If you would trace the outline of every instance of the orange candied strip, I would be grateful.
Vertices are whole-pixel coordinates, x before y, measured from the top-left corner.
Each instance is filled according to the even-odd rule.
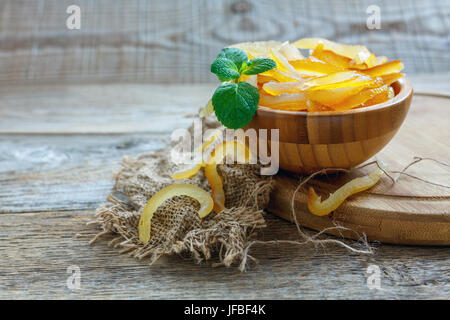
[[[359,45],[351,45],[334,42],[326,39],[320,38],[303,38],[293,43],[293,45],[301,49],[316,49],[317,45],[321,44],[325,50],[329,50],[339,55],[346,57],[355,61],[359,64],[369,61],[370,64],[371,53],[365,46]]]
[[[364,106],[370,106],[382,103],[387,101],[395,96],[395,95],[394,91],[392,87],[389,87],[387,91],[384,91],[379,94],[368,100],[364,103]]]
[[[360,70],[360,72],[369,76],[375,77],[389,74],[393,73],[397,73],[403,70],[404,66],[402,62],[400,61],[389,61],[391,62],[384,63],[368,69],[362,70]]]
[[[212,197],[214,204],[214,212],[219,213],[225,209],[225,196],[222,179],[217,171],[217,164],[221,163],[224,158],[228,156],[234,156],[238,163],[247,163],[252,158],[251,153],[245,144],[238,141],[229,140],[224,142],[223,142],[216,147],[212,153],[211,158],[207,162],[205,168],[205,175],[211,187],[212,193]]]
[[[274,78],[268,75],[260,74],[258,74],[257,77],[257,81],[258,85],[260,84],[264,84],[271,81],[275,80]]]
[[[305,94],[301,93],[284,93],[276,96],[264,95],[260,95],[259,105],[275,109],[289,110],[294,111],[307,110]]]
[[[383,84],[388,85],[390,85],[396,81],[404,76],[404,74],[400,73],[391,73],[393,74],[389,74],[381,76],[381,78],[383,82]]]
[[[301,81],[303,80],[303,78],[296,74],[287,73],[277,69],[273,69],[260,74],[262,76],[271,77],[271,78],[280,82],[284,82]]]
[[[362,74],[355,71],[343,71],[316,78],[304,82],[304,86],[305,90],[315,90],[334,89],[342,87],[357,87],[363,85],[368,85],[373,83],[375,81],[370,77]]]
[[[290,61],[291,64],[294,68],[297,71],[301,74],[306,73],[307,76],[309,74],[314,75],[321,75],[333,73],[344,70],[344,68],[322,61],[313,57],[309,57],[311,58],[305,59]]]
[[[322,201],[320,196],[316,194],[315,190],[310,186],[307,199],[308,208],[311,213],[318,216],[323,216],[327,215],[338,208],[347,198],[355,194],[366,190],[374,186],[382,177],[385,169],[377,168],[365,176],[356,178],[350,181],[331,194],[326,200]],[[384,166],[381,162],[380,166]]]
[[[341,102],[345,100],[351,96],[357,94],[361,91],[368,87],[363,85],[358,87],[344,87],[332,89],[324,90],[319,90],[305,91],[306,98],[327,106],[331,106]]]
[[[271,59],[275,61],[277,66],[276,68],[281,71],[285,72],[289,75],[294,77],[298,76],[297,72],[287,59],[282,55],[279,51],[270,49]]]
[[[323,44],[319,44],[313,51],[310,56],[317,58],[319,60],[335,66],[342,69],[346,69],[351,67],[351,59],[338,55],[335,53],[331,51],[327,50],[323,50]]]
[[[350,58],[340,55],[332,51],[328,50],[324,50],[324,45],[321,43],[316,46],[316,47],[311,54],[310,58],[312,57],[342,69],[352,69],[363,70],[383,63],[387,61],[387,58],[383,56],[377,57],[372,53],[366,62],[360,63],[359,64]]]
[[[340,103],[331,106],[334,110],[339,111],[348,110],[363,104],[364,103],[370,99],[383,92],[389,90],[389,88],[386,84],[382,86],[377,88],[371,88],[363,90],[357,94],[348,98]]]
[[[225,193],[224,193],[222,180],[220,176],[217,171],[217,167],[215,163],[205,165],[205,175],[210,185],[212,192],[212,196],[214,204],[213,209],[215,213],[221,213],[225,208]]]
[[[306,104],[308,113],[309,112],[320,112],[329,111],[333,111],[333,109],[312,100],[307,100]]]
[[[284,42],[279,49],[279,52],[289,61],[304,59],[303,55],[300,52],[298,48],[292,45],[287,42]]]
[[[272,82],[265,83],[262,88],[266,92],[272,95],[279,95],[285,93],[299,93],[303,91],[303,82],[298,81],[296,82],[281,82],[281,83],[270,81]]]
[[[139,239],[145,244],[151,239],[151,221],[155,212],[156,212],[159,206],[166,200],[176,196],[188,196],[193,198],[200,203],[200,208],[198,212],[199,217],[203,218],[209,214],[212,210],[214,205],[213,200],[209,194],[209,193],[198,187],[190,184],[174,184],[167,186],[156,193],[150,198],[144,208],[139,221],[138,228]]]

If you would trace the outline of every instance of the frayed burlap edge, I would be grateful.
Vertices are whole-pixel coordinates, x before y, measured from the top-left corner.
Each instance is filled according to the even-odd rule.
[[[264,216],[264,209],[268,203],[273,184],[271,177],[258,177],[259,166],[241,165],[225,165],[219,166],[224,182],[225,193],[233,204],[239,203],[241,205],[229,207],[219,214],[211,214],[201,221],[188,210],[182,212],[187,216],[188,226],[183,222],[179,223],[187,230],[178,230],[172,240],[164,239],[157,243],[142,244],[138,238],[137,227],[142,208],[151,194],[174,181],[164,176],[149,180],[152,191],[144,190],[145,186],[140,186],[140,179],[132,180],[137,177],[146,178],[142,171],[147,166],[152,170],[158,165],[162,166],[161,171],[167,170],[169,174],[174,169],[168,164],[167,149],[159,152],[141,155],[136,159],[129,157],[124,157],[121,170],[117,174],[113,192],[107,198],[107,203],[96,211],[95,220],[88,223],[102,229],[91,241],[91,245],[108,235],[117,235],[108,243],[118,249],[120,253],[126,253],[138,259],[149,258],[152,265],[162,256],[176,254],[189,254],[196,263],[202,263],[214,257],[218,262],[213,263],[214,266],[220,265],[229,266],[247,259],[254,260],[245,249],[254,240],[258,230],[266,227]],[[199,174],[190,183],[200,186],[207,190],[208,186],[203,175]],[[165,205],[169,212],[181,206],[190,207],[191,203],[184,199],[179,199],[180,203],[174,205],[171,210],[170,204]],[[246,184],[236,179],[236,171],[238,176],[245,178]],[[148,161],[161,161],[152,167]],[[165,230],[160,230],[161,240],[164,236]],[[243,184],[247,185],[248,193],[244,192]],[[241,193],[241,197],[236,199],[234,193]],[[179,210],[174,215],[180,216]]]

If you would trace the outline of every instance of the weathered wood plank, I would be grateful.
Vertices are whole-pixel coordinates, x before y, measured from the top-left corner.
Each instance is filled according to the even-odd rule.
[[[208,102],[214,91],[214,85],[155,85],[133,84],[105,84],[57,85],[4,86],[0,87],[0,133],[15,134],[79,134],[96,133],[105,134],[116,133],[143,132],[159,134],[163,133],[170,137],[170,132],[177,128],[186,128],[192,123],[192,119],[186,118],[187,114],[195,113]]]
[[[318,36],[349,43],[360,43],[366,45],[377,54],[404,61],[408,72],[446,72],[450,71],[449,30],[450,5],[448,1],[442,0],[429,2],[417,0],[384,1],[375,3],[371,0],[342,2],[321,0],[293,1],[289,0],[271,1],[249,0],[245,1],[215,0],[162,0],[150,1],[136,0],[98,1],[80,0],[76,2],[81,8],[81,30],[70,30],[66,29],[66,8],[75,2],[68,0],[39,0],[27,1],[5,0],[0,5],[0,83],[25,82],[37,83],[42,81],[67,82],[108,79],[123,80],[144,80],[156,83],[198,83],[211,81],[215,78],[209,73],[209,65],[221,48],[232,43],[259,40],[295,40],[302,37]],[[369,30],[365,24],[369,15],[366,11],[369,6],[375,4],[380,6],[381,29]]]
[[[311,248],[282,246],[268,247],[257,247],[251,252],[262,262],[246,274],[241,274],[234,268],[227,269],[193,265],[191,260],[178,257],[168,257],[149,268],[146,261],[139,262],[100,243],[93,247],[88,246],[89,235],[94,232],[84,225],[92,219],[93,211],[77,210],[94,208],[103,201],[112,184],[112,172],[119,167],[117,163],[124,154],[134,155],[159,148],[174,128],[187,126],[192,119],[181,119],[183,114],[195,112],[198,108],[195,104],[210,94],[211,85],[190,93],[187,87],[176,87],[116,85],[53,86],[32,86],[27,89],[1,87],[0,104],[0,223],[0,298],[280,298],[358,298],[362,299],[385,298],[450,298],[450,251],[446,248],[427,248],[380,245],[374,256],[355,256],[342,249],[331,248],[315,250]],[[289,223],[268,215],[269,226],[262,234],[262,239],[297,239],[295,227]],[[382,272],[381,291],[371,290],[366,286],[366,267],[371,264],[377,264]],[[81,291],[73,292],[66,287],[67,269],[71,264],[81,267]],[[173,116],[178,119],[173,123],[162,108],[169,99]],[[169,122],[155,130],[152,125],[162,121]],[[424,99],[416,96],[415,103],[425,103]],[[161,91],[161,99],[151,99]],[[142,118],[150,119],[147,125],[143,123]],[[117,92],[113,99],[105,96]],[[77,99],[82,99],[84,103],[74,104]],[[135,103],[141,107],[126,107]],[[27,112],[32,115],[25,121]]]
[[[41,212],[21,214],[0,214],[0,298],[49,298],[54,299],[77,298],[89,299],[98,298],[132,298],[250,299],[254,298],[295,299],[374,299],[403,298],[426,299],[450,299],[449,271],[450,251],[446,248],[420,248],[414,247],[380,246],[374,256],[355,256],[340,248],[316,249],[310,247],[272,246],[255,246],[251,253],[261,262],[243,275],[235,268],[214,268],[204,265],[195,265],[188,259],[177,257],[165,258],[152,267],[147,266],[148,261],[137,261],[126,255],[120,255],[103,242],[91,247],[87,244],[90,232],[84,224],[92,218],[93,211],[76,212]],[[296,229],[291,223],[269,216],[269,226],[263,233],[263,239],[296,239]],[[79,266],[81,271],[81,287],[79,291],[71,291],[66,287],[67,267],[72,265]],[[379,266],[381,273],[381,290],[369,289],[366,284],[367,267],[372,264]],[[74,234],[82,234],[77,239]]]
[[[2,91],[0,101],[0,212],[29,212],[55,210],[71,210],[94,209],[104,200],[112,185],[113,171],[119,168],[118,163],[125,154],[133,156],[161,148],[169,138],[172,129],[188,127],[192,120],[183,115],[196,112],[201,100],[206,100],[212,89],[210,85],[196,86],[159,86],[107,84],[103,85],[36,86],[18,87]],[[441,112],[439,106],[445,98],[415,96],[410,113],[420,123],[419,127],[427,127],[433,120],[427,115],[431,112]],[[444,139],[439,147],[428,143],[421,154],[413,154],[408,148],[403,151],[408,159],[418,156],[434,157],[443,161],[448,142]],[[408,144],[413,144],[418,131],[406,123],[394,139],[402,139]],[[406,163],[399,163],[388,154],[392,145],[387,145],[385,154],[386,160],[394,166],[391,170],[400,170]],[[446,184],[445,175],[434,177],[433,181]],[[422,183],[424,193],[428,186]],[[439,174],[443,169],[437,168]]]
[[[110,191],[113,184],[113,172],[120,169],[119,163],[124,155],[136,156],[141,153],[156,151],[164,146],[163,136],[156,134],[128,134],[119,136],[100,135],[65,135],[0,136],[0,212],[26,212],[58,210],[94,209],[103,202]]]
[[[104,134],[135,133],[140,132],[170,135],[171,131],[177,128],[186,128],[192,123],[192,119],[184,116],[197,113],[200,107],[204,106],[212,95],[219,82],[215,81],[209,84],[197,85],[184,84],[180,85],[130,84],[116,83],[56,85],[42,85],[0,86],[0,134],[57,134],[61,135],[76,134]],[[443,75],[419,75],[411,77],[415,93],[413,104],[429,103],[427,99],[418,95],[422,92],[427,94],[450,95],[450,79],[449,74]]]

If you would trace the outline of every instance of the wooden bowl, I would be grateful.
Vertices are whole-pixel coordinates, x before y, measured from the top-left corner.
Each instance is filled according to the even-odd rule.
[[[302,111],[285,111],[259,106],[255,116],[252,121],[246,128],[262,129],[279,129],[279,152],[280,168],[292,172],[309,174],[324,168],[350,168],[362,163],[376,154],[391,140],[403,122],[409,109],[413,93],[412,87],[409,81],[404,77],[392,84],[396,96],[387,102],[363,108],[337,112],[318,112],[310,113]],[[270,151],[270,134],[267,144]]]

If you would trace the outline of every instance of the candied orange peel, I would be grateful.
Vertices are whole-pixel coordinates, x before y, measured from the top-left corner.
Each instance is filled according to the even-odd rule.
[[[188,196],[198,201],[200,205],[200,208],[198,214],[200,218],[204,218],[212,211],[214,204],[213,200],[208,192],[196,186],[189,184],[172,184],[160,190],[151,197],[144,208],[140,218],[138,228],[139,238],[145,245],[150,240],[151,234],[151,221],[155,212],[156,212],[159,206],[165,201],[176,196]]]
[[[309,210],[312,214],[319,216],[327,215],[338,208],[347,198],[355,194],[366,190],[372,187],[380,180],[384,173],[384,164],[380,163],[380,167],[376,168],[367,175],[362,177],[355,178],[341,187],[329,196],[326,200],[322,201],[320,196],[317,195],[313,187],[309,187],[307,202]]]
[[[258,75],[252,79],[252,84],[257,87],[260,94],[259,106],[288,111],[328,112],[355,109],[382,103],[392,99],[395,93],[391,85],[405,75],[401,73],[405,65],[400,61],[389,61],[385,56],[377,56],[362,45],[351,45],[339,43],[320,38],[304,38],[292,43],[286,42],[282,43],[273,41],[251,42],[233,45],[242,49],[253,58],[270,58],[276,62],[276,68]],[[298,49],[310,49],[310,57],[304,57]]]
[[[211,187],[214,204],[214,212],[219,213],[225,209],[225,196],[222,179],[217,170],[217,164],[221,163],[228,155],[236,156],[237,163],[247,163],[251,158],[251,154],[246,145],[238,141],[233,140],[229,140],[223,142],[216,147],[213,152],[205,167],[205,175]]]
[[[328,50],[345,57],[355,60],[358,64],[365,63],[373,63],[373,58],[371,57],[371,53],[365,46],[359,45],[348,45],[335,42],[326,39],[320,38],[305,38],[297,41],[292,44],[301,49],[316,49],[317,45],[322,44],[324,49]]]
[[[251,153],[245,144],[236,140],[223,141],[219,143],[224,132],[220,129],[216,129],[205,141],[197,151],[203,153],[213,148],[205,161],[202,159],[198,162],[193,164],[182,170],[178,171],[170,176],[174,179],[187,179],[197,174],[203,166],[205,169],[205,175],[211,187],[214,206],[214,210],[217,214],[225,209],[225,195],[223,189],[222,179],[217,171],[217,164],[220,164],[227,156],[233,156],[237,163],[248,163],[252,156]]]
[[[181,170],[177,171],[171,175],[172,178],[177,180],[190,178],[196,174],[201,168],[204,164],[203,159],[201,159],[197,162],[192,164]],[[222,129],[217,129],[212,132],[201,146],[193,152],[200,153],[203,157],[203,152],[205,152],[215,141],[219,140],[223,133]]]

